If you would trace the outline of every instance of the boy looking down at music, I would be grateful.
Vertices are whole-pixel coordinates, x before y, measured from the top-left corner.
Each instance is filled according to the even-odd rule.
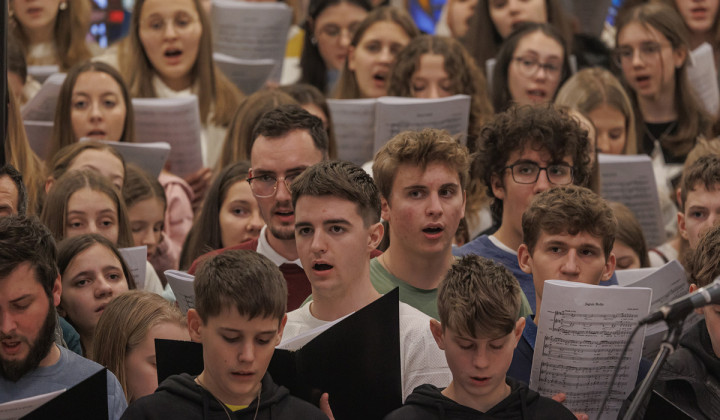
[[[527,385],[505,375],[513,357],[513,351],[521,337],[525,322],[524,318],[518,318],[522,293],[515,277],[504,267],[480,256],[468,255],[453,265],[440,285],[437,299],[440,321],[431,320],[430,328],[439,348],[443,349],[453,377],[452,381],[447,388],[441,389],[431,385],[419,386],[407,399],[405,405],[388,415],[384,420],[418,420],[486,418],[523,418],[563,420],[575,418],[572,413],[559,403],[528,389]]]
[[[230,250],[205,260],[199,267],[194,281],[195,309],[188,310],[188,327],[191,339],[203,345],[204,372],[195,377],[188,374],[174,375],[162,382],[155,393],[139,399],[125,412],[123,419],[169,419],[173,418],[194,419],[304,419],[319,420],[327,418],[319,409],[290,395],[287,389],[274,383],[267,370],[276,345],[280,343],[287,319],[286,314],[287,286],[280,269],[265,256],[249,250]]]

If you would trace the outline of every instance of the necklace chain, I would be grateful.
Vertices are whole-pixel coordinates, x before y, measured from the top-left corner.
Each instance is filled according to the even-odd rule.
[[[661,133],[659,137],[656,137],[650,130],[647,124],[648,123],[644,124],[644,127],[646,132],[650,137],[653,142],[659,142],[662,146],[662,142],[666,136],[668,136],[670,132],[674,129],[678,122],[674,121]]]
[[[195,379],[195,382],[199,385],[205,390],[220,404],[224,411],[228,419],[231,420],[231,415],[230,415],[228,407],[218,398],[203,384],[198,375]],[[253,420],[256,420],[258,415],[261,398],[262,384],[258,391],[256,408]]]

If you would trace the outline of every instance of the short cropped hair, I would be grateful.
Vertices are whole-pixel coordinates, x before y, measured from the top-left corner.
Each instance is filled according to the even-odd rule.
[[[700,157],[694,163],[687,167],[683,173],[681,184],[681,190],[680,195],[681,197],[680,210],[684,212],[687,197],[689,192],[694,190],[699,185],[703,186],[706,190],[711,191],[720,185],[720,156],[713,154]]]
[[[263,114],[254,127],[248,150],[252,150],[255,140],[260,136],[275,138],[283,136],[294,130],[307,130],[313,140],[316,148],[322,152],[323,158],[327,158],[328,154],[329,142],[328,135],[323,126],[322,120],[300,107],[299,105],[290,104],[288,105],[282,105]]]
[[[521,288],[511,272],[503,266],[483,257],[471,254],[457,261],[446,274],[439,287],[437,300],[439,316],[443,328],[449,328],[459,334],[475,338],[481,337],[495,339],[511,333],[516,325],[521,305]]]
[[[405,131],[398,134],[387,142],[375,155],[372,169],[374,178],[383,197],[389,201],[392,190],[392,186],[399,166],[403,164],[409,164],[420,167],[424,170],[430,163],[441,163],[457,173],[463,191],[467,188],[469,177],[470,158],[467,148],[458,143],[450,134],[443,130],[427,128],[419,131]]]
[[[357,204],[357,212],[363,219],[365,228],[380,221],[381,208],[379,191],[372,177],[360,167],[352,163],[343,161],[324,161],[311,166],[295,179],[291,186],[293,209],[296,205],[298,200],[302,196],[311,196],[315,197],[328,196],[340,198]]]
[[[688,273],[688,280],[691,284],[695,284],[699,287],[704,287],[712,283],[714,279],[720,276],[720,225],[716,225],[703,236],[695,249],[688,253],[685,263]]]
[[[588,134],[568,112],[552,105],[540,106],[526,106],[513,107],[498,115],[481,130],[477,151],[473,156],[471,176],[483,180],[487,187],[487,193],[491,198],[495,198],[491,188],[493,175],[498,177],[502,183],[504,172],[511,154],[516,151],[522,152],[525,148],[547,151],[550,155],[552,163],[561,163],[566,156],[572,158],[573,172],[573,185],[588,186],[591,170]],[[501,219],[503,208],[502,200],[495,199],[492,205],[493,215],[497,220]]]
[[[195,308],[205,325],[210,317],[218,316],[223,310],[233,307],[237,309],[238,313],[251,319],[259,317],[281,320],[286,313],[287,287],[285,279],[277,266],[266,257],[253,251],[241,250],[230,250],[221,254],[210,257],[199,266],[194,279]]]
[[[56,263],[57,250],[55,241],[50,231],[36,217],[10,216],[0,219],[0,278],[6,278],[19,266],[27,261],[34,270],[36,279],[42,286],[47,296],[51,297],[54,284],[58,276],[58,269]]]
[[[27,212],[28,200],[27,192],[22,175],[15,167],[8,163],[0,166],[0,178],[7,175],[13,182],[17,190],[17,199],[16,208],[18,216],[25,216]]]
[[[523,215],[522,220],[523,242],[532,254],[539,238],[542,233],[555,234],[566,233],[573,235],[585,232],[602,239],[602,246],[606,262],[612,250],[617,230],[617,221],[607,202],[601,197],[587,188],[570,185],[552,188],[537,195]]]

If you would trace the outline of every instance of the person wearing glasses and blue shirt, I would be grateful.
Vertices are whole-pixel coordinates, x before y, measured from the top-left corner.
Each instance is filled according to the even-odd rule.
[[[252,138],[250,162],[251,166],[248,177],[252,192],[256,199],[262,216],[266,224],[262,229],[258,239],[245,242],[234,247],[217,250],[197,258],[188,272],[192,274],[200,263],[208,256],[220,253],[228,249],[238,249],[253,250],[267,257],[279,267],[287,282],[288,290],[288,311],[297,309],[311,293],[311,287],[298,256],[295,240],[295,221],[294,210],[291,202],[290,185],[296,177],[309,167],[328,158],[328,137],[321,120],[296,105],[283,105],[264,114],[255,126]]]
[[[587,187],[590,174],[590,148],[587,133],[567,112],[551,105],[515,106],[500,114],[483,129],[478,149],[471,167],[471,176],[481,178],[487,186],[488,194],[494,199],[491,205],[492,216],[499,224],[497,231],[490,235],[482,235],[461,247],[454,249],[453,254],[459,256],[474,254],[491,259],[505,266],[514,274],[530,304],[532,311],[536,310],[535,289],[532,276],[520,268],[517,251],[523,241],[522,226],[522,216],[536,195],[553,187],[572,184]],[[600,284],[618,284],[614,273],[611,279]]]

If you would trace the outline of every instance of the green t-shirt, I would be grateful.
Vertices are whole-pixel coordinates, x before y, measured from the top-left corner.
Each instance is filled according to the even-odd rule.
[[[394,276],[387,271],[380,263],[376,257],[370,261],[370,278],[374,287],[379,293],[384,294],[389,292],[398,286],[399,290],[399,300],[417,309],[435,319],[439,320],[439,315],[437,305],[437,296],[438,292],[437,288],[433,289],[423,289],[417,288]]]
[[[437,299],[438,289],[419,289],[394,276],[387,271],[380,263],[376,257],[370,261],[370,276],[372,284],[379,293],[384,294],[398,287],[400,295],[400,301],[412,306],[431,317],[435,319],[439,320],[439,315],[437,305]],[[521,305],[519,317],[524,318],[533,313],[525,294],[521,292]]]

